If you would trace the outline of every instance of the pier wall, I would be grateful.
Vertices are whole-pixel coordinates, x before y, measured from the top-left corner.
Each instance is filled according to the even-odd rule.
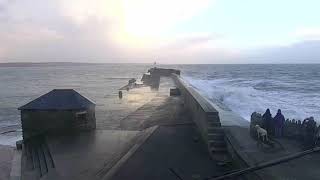
[[[245,168],[251,165],[249,162],[250,158],[243,151],[242,143],[248,141],[246,140],[251,140],[248,131],[249,123],[232,112],[230,111],[225,111],[211,104],[194,89],[189,83],[184,80],[180,76],[172,74],[172,77],[180,91],[186,107],[192,115],[192,118],[198,127],[205,141],[208,145],[209,151],[214,159],[219,159],[219,156],[221,156],[221,152],[228,154],[232,160],[234,166],[238,168]],[[249,179],[260,180],[260,177],[255,173],[251,173],[241,177],[245,179]],[[246,137],[242,137],[245,133]],[[217,154],[217,156],[213,155]]]
[[[213,125],[219,127],[221,126],[219,115],[218,111],[203,97],[188,83],[182,79],[179,75],[173,74],[172,73],[172,78],[173,78],[176,84],[176,85],[179,89],[184,100],[184,103],[186,107],[192,116],[192,118],[195,123],[199,129],[201,133],[202,136],[207,143],[208,141],[208,127]]]

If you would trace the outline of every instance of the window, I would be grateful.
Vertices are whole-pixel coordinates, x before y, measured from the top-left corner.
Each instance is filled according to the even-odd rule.
[[[87,112],[85,111],[81,112],[76,113],[77,123],[80,124],[87,124],[88,122],[87,116]]]

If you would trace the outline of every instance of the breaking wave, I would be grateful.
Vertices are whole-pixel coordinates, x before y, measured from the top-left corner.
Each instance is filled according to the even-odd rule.
[[[316,120],[320,121],[320,105],[319,107],[320,98],[318,93],[309,93],[293,91],[286,83],[268,81],[266,80],[255,80],[231,79],[212,79],[208,80],[196,79],[189,77],[185,78],[197,89],[211,101],[222,107],[226,107],[238,114],[247,120],[250,120],[251,113],[255,111],[262,113],[269,107],[274,116],[278,108],[282,110],[286,118],[295,119],[303,119],[310,116],[314,116]],[[276,88],[272,87],[274,86],[279,86]]]

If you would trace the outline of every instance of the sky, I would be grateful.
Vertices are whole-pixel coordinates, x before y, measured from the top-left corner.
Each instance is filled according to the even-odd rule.
[[[320,21],[320,0],[243,0],[239,1],[231,0],[66,0],[0,0],[0,62],[87,62],[97,63],[151,63],[155,61],[159,63],[191,64],[204,63],[208,64],[215,63],[320,63]]]

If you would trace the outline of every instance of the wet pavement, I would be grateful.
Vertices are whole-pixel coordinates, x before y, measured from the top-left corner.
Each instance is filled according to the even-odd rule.
[[[13,157],[14,149],[14,148],[9,146],[5,146],[1,145],[0,148],[0,180],[8,180],[10,179],[11,163]]]
[[[152,95],[145,93],[146,89],[135,89],[124,93],[124,97],[119,101],[126,101],[129,103],[137,102],[142,105],[133,111],[129,107],[129,110],[120,109],[115,113],[122,113],[126,115],[124,118],[111,122],[103,122],[97,120],[97,130],[89,132],[74,133],[61,136],[47,136],[47,142],[54,164],[54,169],[51,169],[43,178],[50,180],[60,178],[74,180],[72,179],[83,180],[90,179],[94,180],[109,179],[177,179],[175,173],[186,179],[202,178],[220,174],[229,170],[231,167],[219,167],[216,162],[211,159],[206,145],[201,139],[201,137],[195,125],[190,118],[189,112],[185,110],[183,101],[181,97],[169,97],[169,88],[175,86],[171,78],[161,79],[162,86],[156,91],[148,90]],[[150,127],[156,128],[150,135],[149,131]],[[112,177],[109,172],[113,172]]]
[[[174,125],[160,126],[143,145],[141,145],[137,152],[131,156],[123,166],[119,168],[117,172],[111,179],[116,180],[139,180],[143,179],[164,180],[162,179],[171,180],[177,180],[179,175],[183,180],[202,179],[215,175],[218,175],[223,172],[230,170],[230,169],[217,166],[215,162],[211,159],[206,145],[201,139],[200,135],[197,130],[195,125],[189,124],[184,125]],[[175,175],[172,171],[173,170],[177,175]]]
[[[129,131],[107,130],[96,130],[96,131],[78,134],[63,136],[48,137],[47,141],[55,164],[55,168],[59,175],[69,179],[100,179],[104,175],[103,173],[120,157],[130,149],[134,142],[134,138],[138,135],[139,131]]]

